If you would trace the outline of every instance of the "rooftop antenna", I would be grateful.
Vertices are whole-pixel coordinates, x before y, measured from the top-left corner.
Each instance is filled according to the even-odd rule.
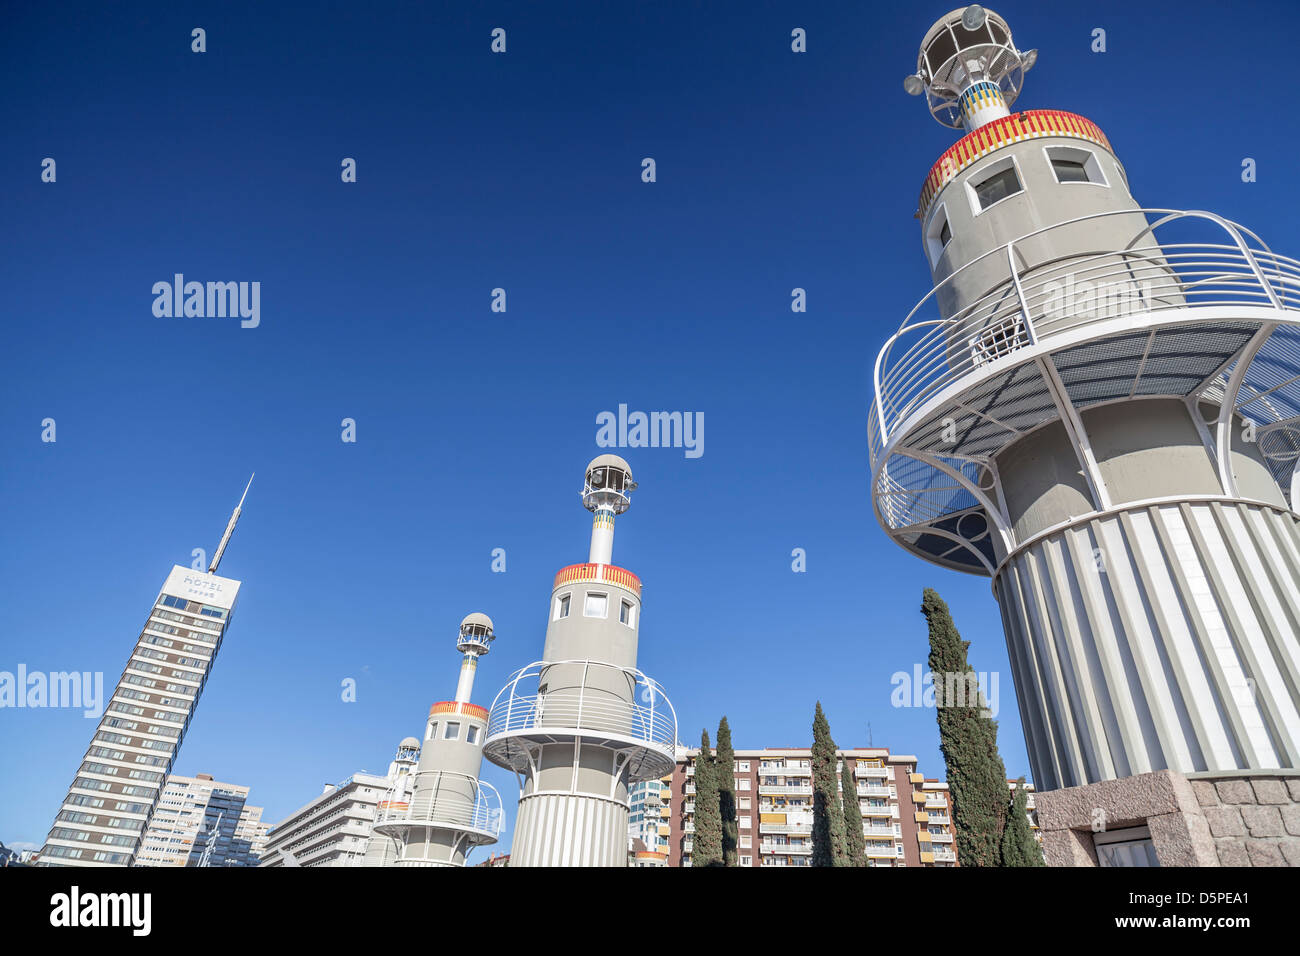
[[[240,516],[242,507],[255,473],[253,473],[239,502],[233,512],[208,569],[208,573],[215,573]]]

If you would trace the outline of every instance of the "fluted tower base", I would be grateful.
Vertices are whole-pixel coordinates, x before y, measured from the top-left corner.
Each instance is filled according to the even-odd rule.
[[[615,867],[627,865],[627,852],[629,809],[627,804],[613,799],[584,794],[540,793],[523,796],[520,800],[511,855],[511,866],[576,866]]]
[[[1300,515],[1267,503],[1209,498],[1128,506],[1081,518],[1024,545],[1003,564],[995,578],[1035,781],[1041,792],[1166,769],[1188,774],[1300,766],[1300,655],[1295,638],[1300,629]]]

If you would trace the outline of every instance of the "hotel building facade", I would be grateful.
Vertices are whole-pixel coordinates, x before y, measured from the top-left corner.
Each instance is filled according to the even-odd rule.
[[[175,565],[163,584],[66,795],[40,855],[41,866],[125,866],[133,864],[143,836],[230,623],[240,586],[240,581]]]

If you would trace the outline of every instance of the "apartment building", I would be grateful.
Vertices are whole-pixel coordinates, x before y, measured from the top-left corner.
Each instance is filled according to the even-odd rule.
[[[854,779],[868,857],[872,866],[943,866],[956,864],[955,850],[941,852],[934,846],[931,813],[935,818],[934,828],[952,827],[946,788],[927,791],[913,755],[891,754],[886,747],[838,750],[837,772],[846,760]],[[807,866],[812,862],[812,773],[810,748],[736,750],[735,783],[738,824],[738,863],[743,866]],[[669,783],[671,806],[667,817],[669,866],[691,866],[694,826],[695,761],[698,749],[682,751]]]
[[[136,855],[135,865],[164,867],[207,866],[256,866],[265,842],[266,826],[261,823],[262,808],[246,804],[250,787],[214,781],[211,775],[199,774],[194,777],[168,775]]]
[[[672,812],[672,773],[661,778],[637,782],[629,790],[629,841],[635,853],[662,854],[666,859],[669,854],[670,820]],[[639,857],[647,861],[651,857]]]
[[[322,794],[272,827],[259,866],[266,867],[289,866],[362,866],[379,802],[387,797],[391,782],[388,777],[362,772],[354,774],[337,784],[326,785]]]

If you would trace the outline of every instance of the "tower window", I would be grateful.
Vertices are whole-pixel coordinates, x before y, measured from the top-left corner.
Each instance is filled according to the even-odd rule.
[[[570,609],[570,595],[566,594],[557,598],[554,619],[557,620],[568,617]]]
[[[460,727],[460,722],[448,722],[444,730],[443,739],[449,740],[458,739]]]
[[[946,205],[940,204],[931,215],[925,231],[925,241],[926,251],[932,267],[937,268],[941,256],[952,238],[952,234],[947,213]]]
[[[622,601],[620,608],[620,622],[630,627],[635,627],[635,607],[630,601]]]
[[[1002,200],[1023,191],[1020,181],[1013,163],[1009,163],[1002,168],[994,172],[973,187],[980,211],[985,210]]]
[[[1089,183],[1104,186],[1108,185],[1095,153],[1091,150],[1076,147],[1052,146],[1044,149],[1057,182],[1062,184],[1077,183]]]
[[[1088,177],[1083,163],[1065,159],[1053,159],[1052,166],[1058,182],[1064,183],[1069,182],[1088,182]]]
[[[594,593],[587,593],[585,601],[584,612],[584,617],[605,618],[607,615],[608,596],[606,594]]]
[[[436,736],[438,724],[436,721],[430,723],[426,735],[426,740],[432,739]]]
[[[469,725],[467,732],[467,742],[470,744],[476,744],[479,736],[479,727],[474,725]]]

